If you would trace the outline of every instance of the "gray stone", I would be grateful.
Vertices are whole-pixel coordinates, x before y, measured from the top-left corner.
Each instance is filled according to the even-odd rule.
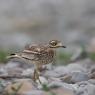
[[[69,69],[68,69],[64,66],[60,66],[56,67],[52,70],[46,71],[44,74],[44,76],[49,77],[60,77],[65,75],[69,73],[70,73]]]
[[[34,68],[28,68],[30,69],[23,70],[22,75],[33,75],[34,71]]]
[[[43,76],[48,77],[59,77],[61,75],[53,71],[46,71],[43,75]]]
[[[88,80],[88,82],[94,85],[95,85],[95,79],[92,79]]]
[[[85,81],[89,80],[89,78],[88,74],[83,72],[75,71],[76,72],[72,72],[62,77],[59,78],[64,82],[69,83],[69,84],[78,82]]]
[[[36,90],[32,90],[34,91],[23,92],[22,95],[45,95],[44,91]]]
[[[15,62],[9,61],[5,66],[6,69],[15,68],[15,67],[19,67],[20,63],[19,62]]]
[[[88,82],[80,82],[78,85],[78,89],[76,91],[76,95],[95,95],[95,85],[91,84]]]
[[[12,58],[14,59],[10,59],[10,60],[5,66],[6,69],[16,68],[16,67],[25,69],[30,68],[34,66],[31,62],[31,64],[27,62],[24,60],[22,60],[18,58]]]
[[[77,63],[79,62],[75,63],[73,63],[66,66],[66,69],[68,69],[70,73],[71,72],[76,71],[83,72],[87,72],[87,69],[80,65],[81,64],[78,64],[82,62]]]
[[[93,69],[95,67],[95,63],[90,59],[88,58],[84,60],[83,60],[78,63],[79,64],[88,71],[85,72],[90,72],[92,68]]]
[[[77,48],[76,46],[76,50],[75,48],[74,53],[70,59],[72,62],[79,61],[85,59],[87,57],[87,53],[83,48],[78,46]]]
[[[55,68],[54,71],[55,72],[59,74],[60,76],[62,74],[63,75],[69,72],[69,70],[64,66],[59,66]]]
[[[52,88],[56,88],[63,87],[69,90],[75,91],[74,90],[75,88],[71,85],[73,84],[69,84],[57,81],[54,81],[50,83],[49,82],[48,87]]]
[[[8,73],[5,67],[3,66],[4,67],[0,67],[0,75],[8,75]]]
[[[38,89],[42,89],[43,88],[42,84],[48,85],[46,84],[48,84],[48,80],[45,80],[47,79],[41,76],[39,78],[41,82],[41,85],[40,82],[38,80],[35,82],[39,83],[37,84],[38,86],[37,87]]]
[[[7,81],[2,79],[1,81],[0,79],[0,93],[3,93],[5,88],[8,84],[11,84],[11,82]]]
[[[71,83],[82,82],[80,81],[85,81],[89,80],[89,77],[87,73],[82,72],[78,72],[74,71],[76,72],[71,72],[71,81],[70,79]]]

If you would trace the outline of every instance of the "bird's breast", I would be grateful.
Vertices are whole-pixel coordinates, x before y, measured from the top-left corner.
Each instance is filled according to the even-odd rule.
[[[54,51],[52,50],[48,50],[39,55],[36,55],[36,59],[37,58],[39,63],[42,64],[48,64],[52,62],[54,58]]]

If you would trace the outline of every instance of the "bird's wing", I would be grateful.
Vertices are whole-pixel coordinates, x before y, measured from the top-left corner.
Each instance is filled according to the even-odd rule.
[[[41,54],[41,53],[36,51],[30,50],[24,50],[23,53],[32,54]]]
[[[30,53],[22,52],[20,55],[22,58],[33,61],[36,60],[35,55],[34,53]]]
[[[34,54],[29,54],[21,52],[22,53],[15,53],[8,56],[7,55],[7,59],[18,58],[23,60],[24,59],[31,60],[31,61],[35,59]]]
[[[44,46],[39,44],[40,45],[34,45],[29,47],[29,45],[27,49],[26,47],[24,51],[23,49],[23,53],[34,54],[38,54],[38,55],[43,53],[48,49]]]

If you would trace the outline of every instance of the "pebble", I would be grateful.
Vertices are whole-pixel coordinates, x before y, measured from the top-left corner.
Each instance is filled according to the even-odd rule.
[[[22,74],[20,75],[33,75],[34,71],[34,69],[32,68],[28,68],[30,69],[23,70]]]
[[[95,85],[91,84],[90,83],[86,81],[87,82],[81,82],[77,84],[78,88],[76,91],[76,95],[95,95]]]
[[[61,74],[56,73],[58,72],[52,71],[46,71],[43,75],[43,76],[48,77],[59,77]]]
[[[86,69],[86,73],[89,72],[90,72],[90,71],[94,66],[95,68],[95,64],[91,59],[87,58],[86,59],[79,62],[77,63],[80,64],[81,67],[85,69]]]
[[[26,95],[47,95],[51,94],[63,95],[64,92],[64,95],[94,95],[95,87],[95,78],[91,79],[91,77],[89,77],[93,72],[94,74],[94,69],[95,65],[93,64],[91,60],[87,59],[80,61],[63,66],[54,66],[52,70],[51,68],[41,72],[39,77],[42,84],[39,84],[41,83],[37,80],[35,83],[31,78],[17,79],[18,78],[7,79],[1,79],[3,86],[0,86],[0,94],[3,90],[8,93],[10,94],[14,93],[14,91],[19,87],[17,86],[21,85],[20,89],[17,92],[17,94]],[[33,67],[29,67],[25,68],[25,66],[21,66],[24,64],[16,63],[16,64],[11,62],[6,65],[1,67],[0,72],[0,73],[4,75],[15,75],[17,74],[26,76],[28,75],[32,76],[34,72],[34,68]],[[50,90],[51,91],[46,91],[42,90],[44,83]]]
[[[6,64],[5,68],[8,69],[17,67],[25,69],[31,68],[35,65],[31,64],[26,64],[28,63],[22,60],[17,58],[12,58],[14,59],[10,59],[10,61]]]
[[[38,87],[36,88],[41,89],[42,88],[42,84],[46,84],[47,86],[48,82],[49,81],[45,80],[47,79],[41,76],[39,78],[41,82],[41,85],[40,83],[37,79]]]
[[[92,79],[88,80],[88,82],[94,85],[95,85],[95,79]]]
[[[71,90],[67,89],[63,87],[60,88],[51,90],[52,91],[54,95],[75,95],[75,93]]]
[[[28,91],[31,91],[37,89],[33,85],[32,82],[30,83],[28,80],[24,80],[23,79],[17,82],[13,83],[7,86],[7,87],[5,88],[5,91],[6,93],[11,94],[16,92],[18,94],[22,95],[23,92],[28,92]],[[19,88],[19,89],[18,88]],[[17,89],[18,89],[18,90]]]
[[[69,69],[66,68],[66,66],[59,66],[55,68],[54,71],[55,72],[60,76],[64,76],[65,74],[69,73]]]
[[[8,75],[8,74],[7,70],[3,67],[1,67],[0,70],[0,75]]]
[[[66,69],[70,72],[80,71],[81,72],[87,72],[87,69],[82,66],[78,63],[76,62],[77,63],[72,63],[66,66]]]
[[[83,72],[80,72],[76,71],[78,72],[74,71],[76,72],[71,72],[71,76],[72,76],[70,81],[72,82],[70,83],[82,82],[80,81],[85,81],[89,80],[89,78],[88,74]]]
[[[31,91],[25,91],[20,95],[49,95],[47,94],[43,91],[38,90],[35,90]]]
[[[5,66],[6,69],[9,69],[19,67],[20,63],[19,62],[15,62],[9,61]]]
[[[74,89],[72,85],[67,83],[60,82],[56,81],[54,81],[48,84],[49,89],[50,88],[55,88],[64,87],[65,89],[72,90],[73,92]]]
[[[7,69],[8,74],[11,75],[21,75],[23,71],[23,69],[18,67],[19,68],[16,67],[14,68]]]

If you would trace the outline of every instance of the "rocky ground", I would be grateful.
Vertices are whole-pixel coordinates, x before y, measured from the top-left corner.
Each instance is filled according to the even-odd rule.
[[[85,59],[78,61],[74,62],[64,66],[65,65],[57,66],[47,66],[48,69],[44,71],[42,71],[40,75],[40,79],[42,83],[42,86],[38,81],[35,83],[32,78],[33,73],[34,69],[35,68],[31,65],[19,62],[15,62],[14,60],[10,60],[6,65],[1,65],[0,68],[0,95],[95,95],[95,62],[94,62],[90,59],[89,58],[85,58]],[[26,76],[28,77],[25,77]]]
[[[0,90],[0,95],[95,95],[95,0],[0,0]],[[32,78],[34,70],[33,66],[29,64],[25,64],[25,62],[21,62],[16,60],[11,60],[9,61],[5,64],[1,64],[1,63],[5,63],[6,50],[9,53],[15,52],[19,52],[19,50],[22,50],[25,45],[29,43],[29,44],[33,42],[46,42],[46,43],[50,40],[55,38],[62,41],[67,47],[66,52],[73,53],[74,56],[71,57],[71,62],[69,59],[70,55],[64,55],[60,56],[60,61],[56,62],[62,64],[57,66],[54,65],[46,70],[41,72],[40,77],[40,79],[43,85],[41,85],[38,81],[35,83]],[[86,47],[86,51],[93,53],[94,51],[94,55],[88,56],[81,48],[82,46]],[[67,65],[62,65],[64,60]]]

